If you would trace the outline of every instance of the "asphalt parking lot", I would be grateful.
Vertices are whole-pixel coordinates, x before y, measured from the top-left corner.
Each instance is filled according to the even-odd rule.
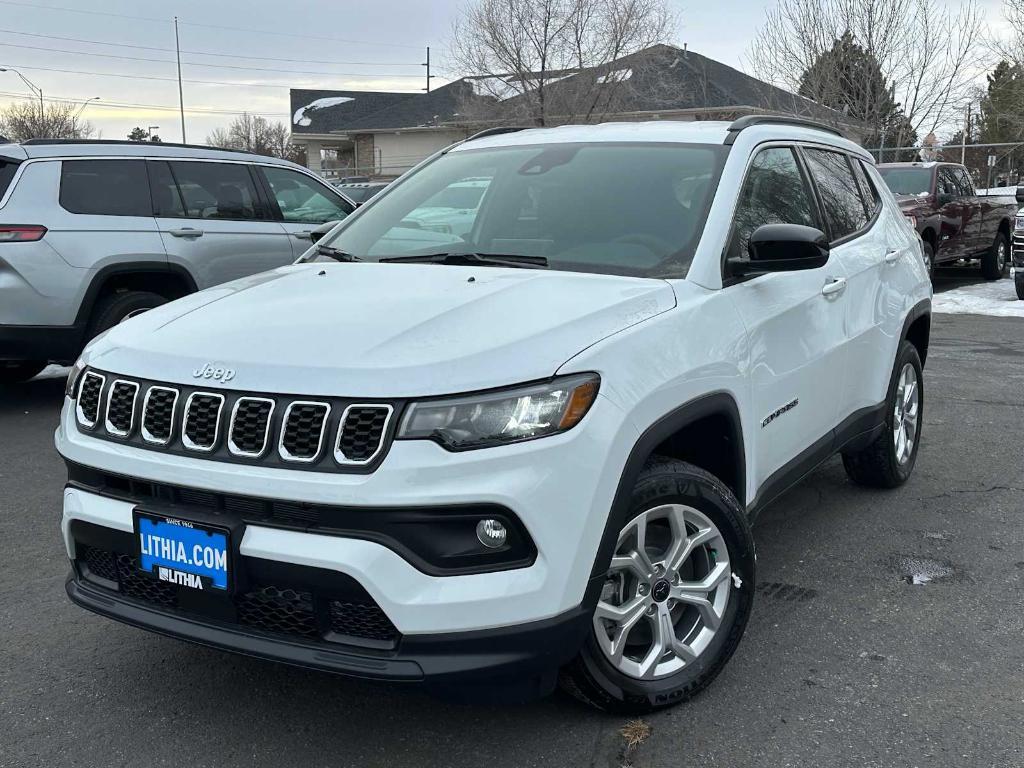
[[[891,493],[853,487],[834,459],[764,512],[755,529],[759,549],[758,600],[743,643],[717,683],[693,702],[647,718],[651,734],[637,747],[626,751],[619,718],[595,714],[562,696],[516,708],[441,703],[414,690],[376,686],[203,649],[107,621],[72,606],[63,593],[67,566],[58,528],[64,470],[51,442],[65,380],[51,377],[0,393],[0,766],[599,766],[1024,766],[1024,447],[1024,319],[943,314],[935,319],[927,367],[923,442],[915,473],[907,485]]]

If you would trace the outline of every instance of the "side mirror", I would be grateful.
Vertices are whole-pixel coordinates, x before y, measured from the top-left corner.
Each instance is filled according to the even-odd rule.
[[[750,237],[748,244],[748,260],[733,256],[727,260],[728,273],[733,276],[741,276],[774,272],[793,271],[819,268],[827,263],[831,248],[824,233],[816,228],[793,224],[766,224],[757,228]]]
[[[1024,186],[1017,186],[1015,196],[1018,203],[1024,204]]]
[[[955,199],[954,195],[950,193],[936,193],[936,205],[941,207],[951,202]]]
[[[315,244],[325,236],[335,225],[339,223],[338,221],[329,221],[312,230],[310,233],[310,241]]]

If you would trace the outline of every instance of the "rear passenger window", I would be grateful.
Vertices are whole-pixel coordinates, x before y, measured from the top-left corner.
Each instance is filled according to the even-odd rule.
[[[59,195],[60,205],[69,212],[79,214],[126,216],[153,216],[145,160],[76,160],[62,162],[60,191]]]
[[[19,163],[11,160],[0,159],[0,200],[4,196],[18,168]]]
[[[179,190],[170,169],[169,163],[165,161],[149,161],[149,172],[155,216],[162,217],[185,217],[184,207]]]
[[[249,168],[246,164],[229,163],[176,161],[168,163],[180,194],[185,218],[248,220],[265,218]]]
[[[854,171],[861,188],[866,210],[869,218],[873,216],[875,211],[879,208],[881,201],[880,196],[862,160],[852,160]]]
[[[815,227],[820,227],[809,189],[791,148],[777,147],[763,150],[754,157],[746,176],[737,205],[728,252],[729,257],[745,257],[750,237],[757,228],[766,224],[787,223]]]
[[[864,202],[846,155],[838,152],[815,149],[804,149],[811,175],[817,186],[826,218],[830,226],[832,240],[839,240],[858,231],[866,225],[868,219]]]

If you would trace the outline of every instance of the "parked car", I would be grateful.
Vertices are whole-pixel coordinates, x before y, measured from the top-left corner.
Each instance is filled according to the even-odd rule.
[[[317,224],[346,217],[355,205],[304,168],[288,162],[246,153],[182,145],[107,141],[30,140],[21,144],[0,144],[0,383],[28,379],[50,361],[72,363],[88,340],[126,318],[204,288],[292,262],[310,246],[310,232]]]
[[[459,179],[440,191],[406,216],[404,220],[406,225],[462,237],[468,235],[476,218],[478,207],[490,182],[490,177]],[[533,201],[529,200],[527,204],[533,205]]]
[[[960,164],[929,162],[878,164],[878,171],[894,194],[906,216],[914,225],[924,242],[925,255],[930,275],[934,266],[978,258],[984,277],[992,281],[1005,276],[1010,260],[1010,241],[1017,205],[1014,195],[987,195],[977,194],[967,169]]]
[[[334,186],[343,194],[357,205],[361,205],[377,194],[388,186],[389,182],[364,182],[358,183],[338,182]]]
[[[70,375],[56,443],[69,468],[61,526],[73,570],[66,589],[75,604],[113,619],[214,647],[359,677],[522,697],[548,693],[559,677],[572,694],[601,709],[635,714],[685,701],[708,685],[733,655],[751,613],[757,581],[752,519],[784,491],[838,451],[853,482],[895,488],[912,474],[920,444],[932,298],[919,241],[863,149],[832,131],[791,118],[754,116],[735,121],[578,125],[476,136],[433,156],[374,203],[334,228],[300,263],[196,294],[120,324],[88,347]],[[452,184],[485,174],[490,178],[471,228],[461,236],[407,225]],[[867,571],[880,557],[864,552]]]
[[[1024,208],[1016,212],[1012,251],[1012,261],[1010,273],[1014,281],[1016,294],[1019,300],[1024,300]]]

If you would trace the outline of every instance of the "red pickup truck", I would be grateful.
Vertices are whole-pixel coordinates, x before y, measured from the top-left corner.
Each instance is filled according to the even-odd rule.
[[[1010,260],[1011,236],[1018,205],[1013,196],[979,195],[964,165],[938,162],[880,163],[877,169],[895,196],[905,216],[913,222],[923,241],[929,274],[934,266],[971,259],[979,259],[983,275],[990,280],[999,279],[1006,274]]]

